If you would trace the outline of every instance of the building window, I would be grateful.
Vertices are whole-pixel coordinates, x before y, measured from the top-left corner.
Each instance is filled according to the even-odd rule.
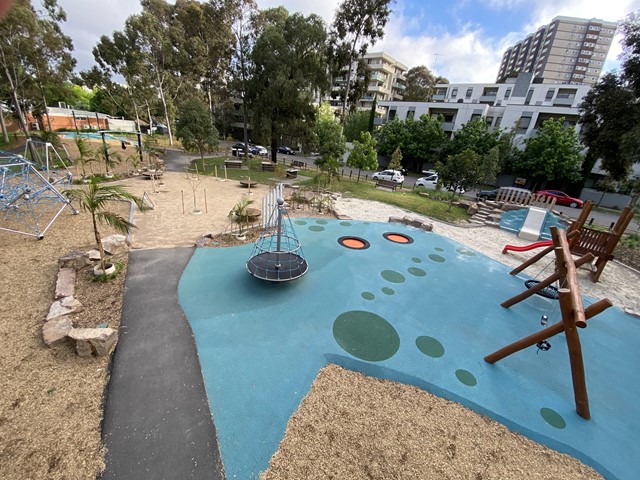
[[[495,125],[494,125],[496,128],[500,126],[501,125],[502,117],[500,116],[496,118]]]
[[[388,117],[390,121],[393,120],[396,116],[397,111],[395,109],[391,109],[389,112],[389,113]]]
[[[528,105],[530,103],[533,93],[533,89],[530,89],[527,94],[525,101],[525,105]]]
[[[529,116],[523,116],[519,119],[518,124],[518,129],[517,133],[521,134],[525,134],[528,129],[531,122],[531,117]]]
[[[555,89],[549,89],[546,94],[546,100],[552,100],[555,92]]]
[[[470,119],[471,122],[478,120],[481,118],[481,114],[472,114],[472,115]]]
[[[409,111],[407,113],[406,120],[413,120],[415,116],[415,107],[410,107]]]
[[[510,89],[512,88],[508,88],[505,93],[505,94],[504,98],[507,99],[509,98],[512,90]]]
[[[466,97],[467,99],[471,98],[473,92],[473,88],[468,88],[466,92]]]
[[[453,88],[451,93],[451,97],[454,98],[456,97],[458,92],[458,88]]]

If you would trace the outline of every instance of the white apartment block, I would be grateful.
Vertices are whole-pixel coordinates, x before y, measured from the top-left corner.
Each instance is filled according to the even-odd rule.
[[[378,106],[385,110],[384,117],[375,123],[382,124],[394,119],[405,120],[409,118],[419,119],[424,114],[435,118],[442,116],[442,127],[450,136],[465,124],[481,117],[494,129],[509,130],[517,126],[516,135],[521,139],[533,136],[544,121],[551,118],[557,119],[564,117],[565,124],[576,126],[579,116],[578,107],[589,90],[590,85],[572,85],[560,83],[531,83],[533,73],[521,73],[517,79],[509,80],[509,83],[485,84],[458,83],[454,84],[438,84],[431,102],[411,102],[391,101],[379,102]]]
[[[503,55],[496,82],[501,82],[511,74],[523,72],[533,72],[536,78],[542,78],[543,83],[568,84],[581,84],[594,85],[600,76],[617,27],[617,23],[594,19],[583,19],[571,17],[557,16],[549,23],[507,49]]]
[[[363,57],[371,71],[371,77],[369,85],[366,92],[361,98],[358,103],[358,109],[367,110],[371,108],[375,97],[377,97],[377,101],[398,101],[402,100],[404,91],[406,89],[405,80],[406,66],[389,55],[383,52],[373,52],[367,54]],[[334,91],[343,88],[349,71],[345,70],[341,76],[334,79]],[[341,107],[343,98],[331,100],[331,105],[335,107]],[[356,76],[356,64],[354,63],[352,67],[352,81]]]

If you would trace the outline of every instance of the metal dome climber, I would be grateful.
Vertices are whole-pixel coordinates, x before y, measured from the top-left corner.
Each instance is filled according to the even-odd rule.
[[[308,269],[308,265],[303,255],[301,245],[296,235],[291,221],[284,208],[284,202],[283,198],[277,198],[277,205],[273,210],[263,232],[255,243],[252,254],[246,264],[247,271],[255,277],[264,280],[275,282],[281,282],[294,280],[305,274]]]
[[[28,161],[22,156],[0,151],[0,230],[31,236],[41,239],[66,206],[75,214],[79,213],[55,187],[54,183],[70,180],[69,174],[51,181],[41,174],[32,162]]]

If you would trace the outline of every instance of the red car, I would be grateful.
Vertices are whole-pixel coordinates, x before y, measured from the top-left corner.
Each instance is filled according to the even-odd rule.
[[[561,205],[568,206],[572,208],[582,208],[584,204],[583,200],[576,198],[572,197],[561,191],[553,190],[543,190],[535,192],[535,195],[541,195],[552,198],[556,198],[556,204]]]

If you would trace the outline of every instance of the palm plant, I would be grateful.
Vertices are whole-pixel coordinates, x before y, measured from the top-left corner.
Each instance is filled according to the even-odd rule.
[[[78,151],[78,155],[79,155],[76,159],[76,163],[81,169],[83,178],[86,178],[86,165],[91,162],[95,161],[94,155],[94,151],[91,149],[89,141],[84,137],[78,136],[76,135],[74,138],[75,145]]]
[[[110,202],[126,200],[132,201],[143,212],[148,210],[149,208],[144,202],[142,198],[128,192],[122,186],[116,185],[103,185],[99,183],[93,178],[88,187],[81,189],[69,189],[63,193],[71,200],[77,200],[79,204],[80,209],[87,212],[91,215],[94,234],[100,255],[100,263],[102,272],[106,272],[106,258],[98,225],[105,224],[110,226],[119,233],[126,234],[130,229],[136,226],[118,214],[108,210]]]
[[[120,154],[114,151],[112,151],[110,145],[104,144],[99,148],[98,152],[105,164],[106,170],[106,174],[108,177],[110,173],[109,170],[110,166],[112,168],[119,164],[121,160]]]
[[[239,202],[235,204],[231,211],[229,212],[228,217],[232,222],[237,224],[239,229],[238,237],[244,235],[244,228],[250,221],[251,216],[248,211],[249,206],[254,203],[254,200],[249,198],[248,196],[244,195]]]

